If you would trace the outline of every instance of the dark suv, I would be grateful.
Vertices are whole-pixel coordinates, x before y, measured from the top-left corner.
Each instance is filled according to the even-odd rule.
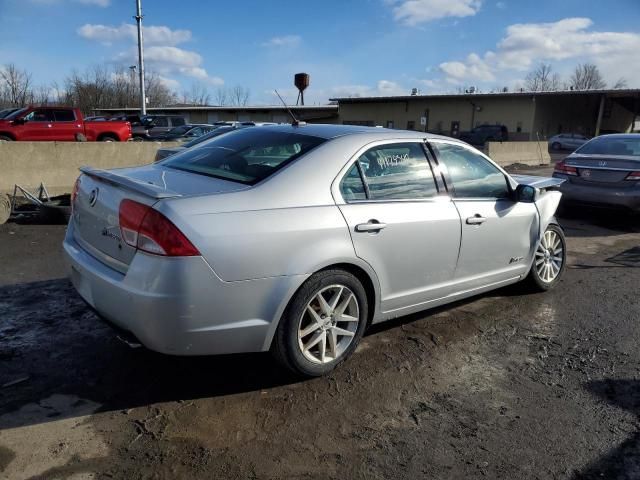
[[[181,116],[161,115],[148,115],[141,118],[139,123],[135,124],[132,123],[132,137],[137,138],[148,139],[166,133],[174,127],[187,125],[186,124],[185,118]]]
[[[470,132],[461,132],[459,139],[473,145],[483,145],[487,142],[492,141],[508,141],[508,130],[506,126],[502,125],[482,125],[472,129]]]

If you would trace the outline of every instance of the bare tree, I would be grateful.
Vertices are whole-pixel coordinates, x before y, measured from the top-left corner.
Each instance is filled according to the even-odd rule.
[[[238,85],[237,85],[231,89],[230,96],[231,104],[235,106],[246,106],[249,100],[250,92],[248,88]]]
[[[210,104],[210,95],[208,90],[204,84],[196,82],[191,85],[191,88],[188,92],[184,91],[182,95],[183,97],[183,103],[193,105],[203,106]]]
[[[569,85],[575,90],[594,90],[606,88],[606,84],[597,66],[593,64],[578,64],[575,69],[570,79]]]
[[[221,87],[216,90],[215,97],[215,103],[219,106],[226,106],[228,103],[228,89],[224,88],[225,87]]]
[[[33,96],[32,87],[32,75],[25,70],[20,69],[14,64],[8,64],[0,69],[0,78],[3,84],[0,88],[2,89],[2,99],[5,104],[12,107],[20,107],[25,105],[31,101]]]
[[[552,73],[552,68],[550,64],[541,63],[538,67],[527,75],[525,79],[525,90],[536,92],[541,91],[558,91],[561,87],[560,76],[556,73]]]
[[[619,78],[613,86],[612,88],[615,89],[624,89],[628,87],[628,84],[626,79],[622,77],[620,78]]]

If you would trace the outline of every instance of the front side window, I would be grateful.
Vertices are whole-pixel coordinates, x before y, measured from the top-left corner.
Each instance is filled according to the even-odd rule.
[[[453,184],[456,198],[506,198],[510,196],[510,191],[503,173],[479,154],[460,145],[444,143],[436,143],[432,144],[437,150],[439,163],[445,167]]]
[[[175,126],[181,126],[186,124],[184,118],[180,117],[172,117],[172,125]]]
[[[37,122],[49,122],[53,121],[52,115],[50,110],[46,109],[36,109],[24,117],[24,121]]]
[[[378,146],[372,148],[359,157],[358,161],[362,169],[365,181],[368,187],[370,198],[374,200],[398,200],[430,198],[438,194],[434,179],[423,148],[420,143],[398,143]]]
[[[259,128],[248,128],[233,131],[210,140],[193,149],[171,156],[161,164],[168,167],[227,180],[235,181],[252,185],[270,176],[276,171],[300,157],[326,140],[322,138],[294,133],[275,132]]]

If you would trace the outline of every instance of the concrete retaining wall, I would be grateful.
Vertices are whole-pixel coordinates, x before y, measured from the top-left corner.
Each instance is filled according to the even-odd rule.
[[[511,165],[517,163],[535,166],[536,165],[546,165],[550,164],[551,160],[548,150],[548,146],[547,142],[525,141],[527,142],[488,142],[485,146],[485,153],[493,160],[501,166]]]
[[[79,173],[78,168],[86,165],[106,169],[139,165],[151,163],[158,148],[179,145],[174,142],[128,142],[124,143],[112,142],[0,142],[0,192],[13,193],[14,183],[28,189],[36,189],[42,181],[51,194],[69,193]]]

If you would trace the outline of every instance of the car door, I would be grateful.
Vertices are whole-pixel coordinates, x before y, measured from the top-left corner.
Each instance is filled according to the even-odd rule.
[[[76,141],[76,135],[81,133],[84,134],[83,124],[76,119],[75,112],[70,109],[53,109],[53,125],[51,129],[53,136],[55,136],[56,140],[65,141]]]
[[[402,314],[412,307],[417,307],[448,294],[455,269],[460,240],[460,218],[450,198],[439,190],[426,155],[424,143],[418,140],[413,142],[380,142],[361,150],[345,169],[337,193],[334,189],[336,201],[349,227],[356,254],[372,266],[378,277],[381,290],[381,308],[383,313],[397,312]]]
[[[21,139],[27,141],[44,141],[55,140],[55,138],[52,130],[53,124],[53,117],[51,109],[43,108],[37,108],[32,111],[24,117],[23,116],[24,123],[21,127],[22,132]]]
[[[460,253],[454,277],[455,284],[453,293],[474,289],[514,279],[526,273],[533,250],[532,245],[537,239],[539,217],[534,203],[516,202],[505,174],[486,157],[476,150],[459,143],[435,140],[430,143],[436,154],[439,167],[443,172],[453,194],[453,201],[461,217],[462,233]]]

